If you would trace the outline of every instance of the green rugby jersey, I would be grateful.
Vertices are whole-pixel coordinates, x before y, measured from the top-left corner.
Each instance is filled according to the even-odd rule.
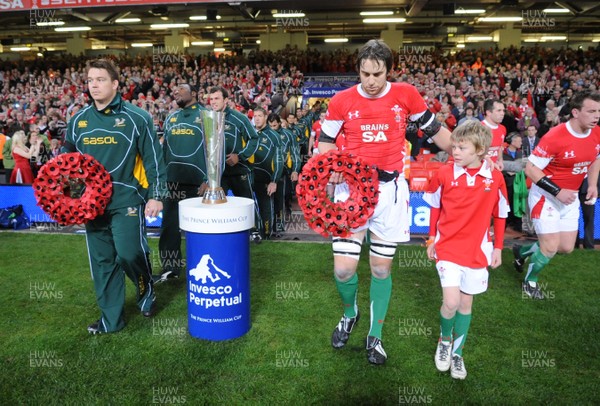
[[[225,165],[224,176],[239,175],[248,174],[252,169],[252,163],[253,156],[258,147],[258,136],[248,117],[236,110],[225,107],[225,154],[237,153],[239,157],[239,162],[234,166]]]
[[[284,171],[287,173],[298,172],[299,174],[301,167],[301,160],[299,152],[299,146],[297,145],[296,138],[292,131],[281,127],[276,131],[280,137],[280,143],[284,162]]]
[[[257,150],[254,156],[254,161],[253,168],[256,181],[267,183],[270,182],[277,182],[282,175],[283,165],[283,156],[281,147],[279,134],[273,130],[269,126],[265,126],[262,130],[257,131],[259,141]]]
[[[167,182],[195,185],[200,185],[206,181],[206,164],[204,146],[204,135],[201,120],[201,111],[207,109],[198,103],[192,105],[176,111],[167,117],[165,121],[163,147],[163,155],[166,166]]]
[[[65,141],[74,145],[78,152],[91,155],[102,164],[110,174],[113,184],[113,193],[107,208],[112,209],[134,206],[144,203],[147,198],[161,200],[166,190],[166,173],[160,145],[154,130],[153,122],[149,113],[124,101],[118,93],[110,104],[100,111],[92,104],[82,109],[69,121]]]
[[[309,130],[309,133],[312,128],[312,126],[316,120],[315,119],[315,113],[314,113],[311,111],[309,111],[306,115],[299,120],[299,121],[303,121],[305,123]],[[319,114],[316,115],[316,116],[318,120]]]
[[[307,144],[310,136],[310,130],[303,118],[302,118],[294,125],[292,130],[296,136],[296,141],[298,145],[303,145]]]

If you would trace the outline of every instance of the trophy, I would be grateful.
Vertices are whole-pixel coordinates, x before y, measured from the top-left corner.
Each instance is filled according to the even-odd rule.
[[[208,110],[204,110],[200,112],[204,136],[204,148],[206,165],[208,182],[208,187],[204,193],[202,203],[209,204],[219,204],[227,202],[225,192],[220,185],[225,161],[225,151],[224,118],[226,113]]]

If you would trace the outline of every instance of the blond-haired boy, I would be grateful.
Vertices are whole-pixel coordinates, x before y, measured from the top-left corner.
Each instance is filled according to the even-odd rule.
[[[451,370],[451,376],[456,379],[465,379],[467,374],[462,355],[471,319],[473,295],[486,292],[488,277],[487,267],[497,268],[501,263],[501,254],[506,218],[509,211],[506,188],[502,172],[492,169],[484,159],[491,142],[491,131],[476,121],[468,121],[455,129],[451,136],[453,163],[442,167],[432,181],[423,199],[431,205],[430,228],[427,252],[430,259],[435,259],[443,293],[443,303],[440,310],[441,332],[435,356],[436,368],[440,371]],[[494,218],[494,243],[491,242],[490,217]]]

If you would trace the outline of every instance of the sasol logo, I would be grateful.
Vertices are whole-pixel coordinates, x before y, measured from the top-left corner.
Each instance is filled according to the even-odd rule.
[[[194,133],[193,129],[185,128],[176,128],[171,131],[171,135],[194,135]]]
[[[105,136],[103,137],[92,137],[84,138],[83,140],[83,144],[86,145],[103,145],[114,144],[118,144],[114,137],[110,136]]]
[[[207,309],[211,307],[229,307],[242,303],[242,295],[241,291],[238,295],[232,295],[233,287],[227,284],[223,285],[213,285],[218,281],[231,279],[231,275],[217,266],[212,258],[209,254],[204,254],[201,258],[197,266],[189,271],[190,276],[189,287],[189,302]],[[197,283],[191,280],[192,276]]]

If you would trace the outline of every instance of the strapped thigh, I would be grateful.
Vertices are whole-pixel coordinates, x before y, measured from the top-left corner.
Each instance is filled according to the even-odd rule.
[[[391,260],[394,257],[396,250],[398,244],[397,243],[380,240],[371,240],[370,251],[370,255]]]
[[[358,261],[359,259],[362,246],[362,242],[358,239],[354,238],[342,238],[334,237],[332,245],[334,257],[336,255],[349,257]]]

